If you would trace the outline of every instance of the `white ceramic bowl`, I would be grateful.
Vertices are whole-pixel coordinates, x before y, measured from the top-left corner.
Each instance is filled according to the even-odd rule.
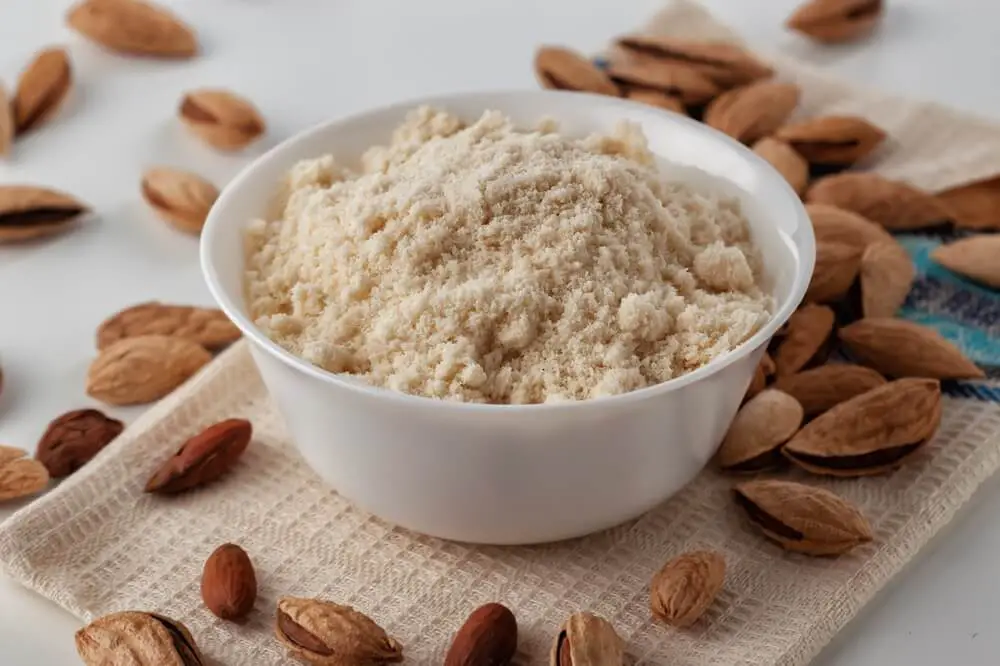
[[[767,163],[731,139],[686,117],[610,97],[549,90],[459,94],[416,100],[325,123],[288,140],[254,162],[227,186],[212,210],[201,237],[202,265],[209,287],[221,307],[242,330],[265,383],[305,461],[340,493],[381,518],[418,532],[460,541],[499,544],[545,542],[583,535],[619,524],[661,503],[690,481],[713,455],[735,413],[769,339],[800,302],[812,272],[815,248],[811,225],[797,195]],[[487,109],[499,109],[519,124],[532,126],[544,116],[557,119],[561,132],[575,135],[610,130],[621,118],[639,122],[666,173],[739,197],[765,261],[778,306],[772,321],[742,346],[696,371],[665,383],[623,395],[570,403],[516,406],[453,403],[395,393],[329,373],[291,355],[261,334],[249,320],[243,296],[243,230],[249,221],[262,215],[280,180],[295,162],[329,152],[348,162],[373,144],[384,143],[409,109],[424,103],[444,108],[470,121]]]

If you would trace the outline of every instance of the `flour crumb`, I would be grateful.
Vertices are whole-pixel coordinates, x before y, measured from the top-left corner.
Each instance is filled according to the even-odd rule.
[[[246,231],[247,265],[245,280],[251,314],[257,326],[280,346],[318,366],[400,392],[451,400],[499,404],[563,402],[624,393],[662,382],[694,370],[743,342],[767,321],[774,303],[763,290],[760,261],[737,203],[662,178],[639,127],[625,123],[609,135],[568,138],[548,118],[533,129],[518,129],[498,111],[487,111],[471,125],[442,110],[424,107],[412,111],[387,144],[366,150],[355,172],[328,155],[296,164],[282,184],[285,199],[278,219],[253,222]]]

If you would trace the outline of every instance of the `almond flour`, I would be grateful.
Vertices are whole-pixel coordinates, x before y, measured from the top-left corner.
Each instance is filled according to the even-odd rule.
[[[743,342],[768,319],[773,300],[761,289],[761,266],[738,204],[662,178],[638,128],[625,123],[611,135],[568,139],[550,122],[535,130],[519,130],[499,112],[489,111],[469,126],[446,112],[422,107],[411,112],[388,146],[372,148],[362,156],[360,169],[348,169],[328,155],[298,164],[288,176],[279,219],[253,222],[247,234],[246,288],[252,317],[265,334],[291,352],[331,372],[351,374],[371,384],[422,396],[481,403],[540,403],[619,394],[666,381],[699,367]]]

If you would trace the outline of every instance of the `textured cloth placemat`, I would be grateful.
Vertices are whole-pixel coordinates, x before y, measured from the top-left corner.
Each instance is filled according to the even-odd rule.
[[[355,606],[373,617],[404,644],[408,663],[440,663],[451,636],[473,607],[498,600],[514,608],[521,628],[518,664],[545,663],[550,640],[567,614],[584,608],[610,619],[628,642],[628,651],[637,663],[707,666],[804,664],[937,532],[1000,464],[1000,393],[993,382],[949,386],[941,429],[922,454],[889,477],[842,481],[810,479],[858,502],[872,522],[876,540],[837,560],[787,555],[748,529],[728,495],[731,480],[708,470],[670,501],[632,522],[593,536],[558,544],[529,547],[475,547],[414,535],[363,513],[321,483],[297,456],[256,372],[244,342],[240,343],[147,413],[86,467],[0,526],[0,563],[6,573],[85,620],[113,611],[131,608],[162,612],[187,624],[208,656],[221,664],[265,666],[291,663],[272,637],[273,607],[279,595],[319,596]],[[857,112],[884,126],[895,140],[878,162],[878,171],[934,190],[1000,173],[1000,128],[946,109],[855,89],[779,60],[780,76],[797,80],[804,88],[803,112]],[[255,440],[235,471],[224,481],[174,499],[143,495],[141,486],[158,462],[205,425],[227,417],[247,417],[255,424]],[[705,620],[687,631],[672,630],[650,620],[648,580],[667,558],[694,547],[724,552],[728,565],[726,586]],[[218,620],[201,606],[198,581],[205,557],[225,540],[242,544],[254,559],[261,588],[255,611],[243,627]],[[921,275],[906,312],[938,316],[961,345],[969,330],[992,336],[988,325],[934,297],[943,286],[921,267]],[[726,34],[698,8],[685,2],[657,16],[652,26],[692,35]]]

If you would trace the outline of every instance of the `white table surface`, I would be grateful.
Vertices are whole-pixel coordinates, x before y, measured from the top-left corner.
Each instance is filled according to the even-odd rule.
[[[0,162],[0,183],[27,182],[63,188],[90,203],[101,214],[94,223],[54,241],[29,247],[0,248],[0,356],[7,380],[0,402],[0,442],[31,449],[48,420],[64,411],[92,403],[83,393],[85,370],[92,356],[94,327],[110,312],[146,299],[211,304],[198,270],[196,239],[175,232],[151,216],[139,199],[137,185],[144,167],[169,163],[198,171],[222,184],[250,159],[292,133],[321,120],[401,99],[454,90],[535,86],[530,63],[535,46],[549,41],[593,52],[610,37],[634,27],[661,5],[659,0],[180,0],[167,3],[200,29],[205,55],[189,63],[170,63],[125,59],[103,53],[69,32],[61,21],[69,0],[3,0],[0,4],[0,79],[11,85],[24,61],[37,49],[53,42],[70,45],[77,85],[71,101],[51,125],[17,145],[12,159]],[[1000,485],[989,481],[954,523],[853,622],[816,661],[821,666],[995,666],[1000,659]],[[947,103],[1000,120],[1000,5],[991,0],[891,0],[887,22],[877,39],[850,48],[818,49],[785,32],[780,25],[797,0],[707,0],[718,15],[741,29],[752,44],[786,49],[867,84]],[[80,622],[9,580],[0,578],[0,665],[41,666],[78,663],[71,637]],[[182,90],[205,85],[229,86],[255,100],[271,124],[268,139],[240,156],[223,156],[199,145],[178,128],[173,112]],[[110,410],[129,421],[142,410]]]

